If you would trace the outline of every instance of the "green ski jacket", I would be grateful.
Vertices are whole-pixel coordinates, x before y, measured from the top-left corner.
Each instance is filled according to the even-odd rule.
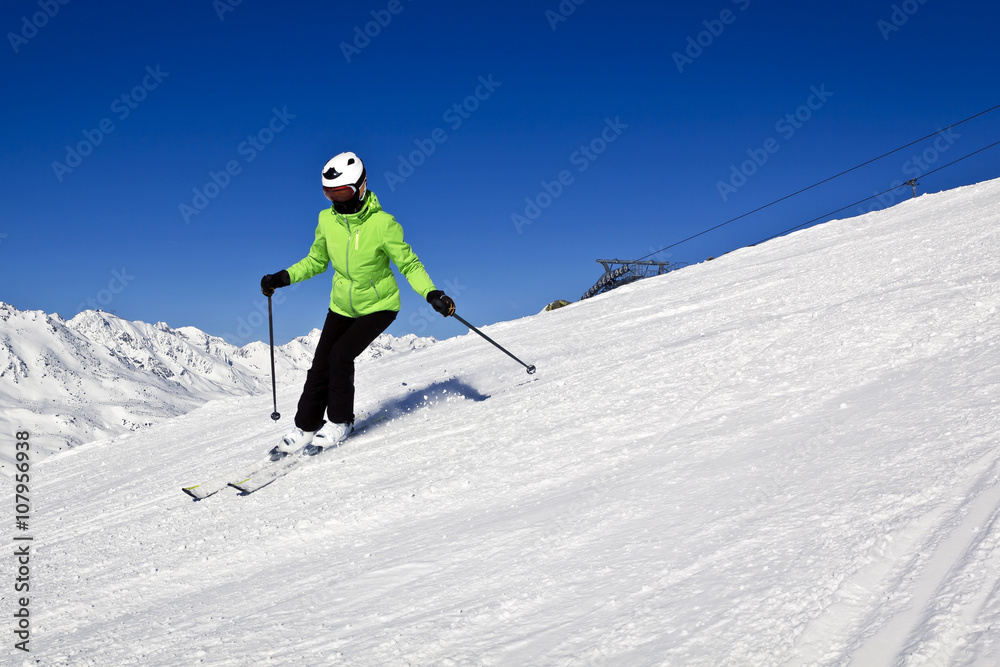
[[[398,285],[389,263],[391,259],[416,292],[425,298],[435,287],[420,260],[403,238],[403,229],[393,216],[383,210],[374,192],[369,191],[364,205],[358,213],[346,215],[338,213],[331,207],[320,212],[314,242],[307,256],[287,269],[291,282],[297,283],[324,272],[331,263],[334,269],[330,304],[330,310],[341,315],[353,318],[384,310],[399,311],[401,305]]]

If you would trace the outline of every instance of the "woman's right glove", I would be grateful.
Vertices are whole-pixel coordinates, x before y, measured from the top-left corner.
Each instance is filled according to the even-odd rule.
[[[284,287],[291,284],[290,277],[287,270],[282,270],[275,274],[268,274],[262,277],[261,282],[261,290],[263,295],[271,298],[276,288]]]
[[[454,315],[455,311],[455,302],[442,291],[435,290],[428,293],[426,299],[429,304],[433,307],[435,311],[446,317]]]

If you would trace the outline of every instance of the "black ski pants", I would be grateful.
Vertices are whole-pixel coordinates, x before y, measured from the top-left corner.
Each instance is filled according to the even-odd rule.
[[[355,318],[349,318],[330,311],[327,316],[297,409],[295,425],[305,431],[317,431],[323,424],[325,411],[330,422],[337,423],[354,422],[354,361],[394,320],[398,313],[394,311],[381,311]]]

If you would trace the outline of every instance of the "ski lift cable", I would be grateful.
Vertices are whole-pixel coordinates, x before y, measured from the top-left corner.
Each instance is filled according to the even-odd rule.
[[[768,237],[757,243],[762,243],[805,227],[811,224],[847,209],[896,190],[901,187],[906,187],[908,183],[904,183],[879,193],[871,196],[833,211],[791,228]],[[936,172],[946,168],[993,147],[1000,145],[1000,140],[993,143],[924,174],[919,178],[924,178]]]
[[[639,260],[648,258],[694,239],[786,200],[868,165],[916,144],[931,138],[941,133],[996,110],[1000,108],[999,104],[916,140],[910,142],[900,147],[822,180],[818,182],[745,213],[656,251],[639,258]],[[928,172],[925,176],[934,172]]]

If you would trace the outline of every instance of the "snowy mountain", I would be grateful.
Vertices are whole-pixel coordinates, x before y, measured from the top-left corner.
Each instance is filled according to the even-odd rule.
[[[259,458],[288,425],[268,420],[270,395],[218,399],[185,415],[48,458],[33,472],[31,642],[30,664],[67,665],[709,665],[998,665],[1000,653],[1000,180],[906,201],[891,209],[819,226],[537,316],[484,328],[487,334],[539,369],[533,377],[472,333],[369,365],[359,383],[359,406],[391,417],[250,496],[228,489],[197,503],[180,492],[182,487]],[[289,415],[297,393],[282,390],[279,410]]]
[[[215,398],[271,393],[269,345],[257,341],[240,348],[192,327],[173,329],[163,323],[129,322],[103,311],[84,311],[70,320],[36,311],[22,312],[0,301],[0,427],[5,433],[24,427],[37,434],[36,453],[40,455],[130,431],[184,413]],[[299,383],[310,364],[320,332],[316,331],[276,348],[276,369],[279,383]],[[383,334],[359,360],[366,361],[392,353],[424,347],[433,341],[410,335],[399,338]],[[9,442],[0,453],[0,470],[9,471]]]

